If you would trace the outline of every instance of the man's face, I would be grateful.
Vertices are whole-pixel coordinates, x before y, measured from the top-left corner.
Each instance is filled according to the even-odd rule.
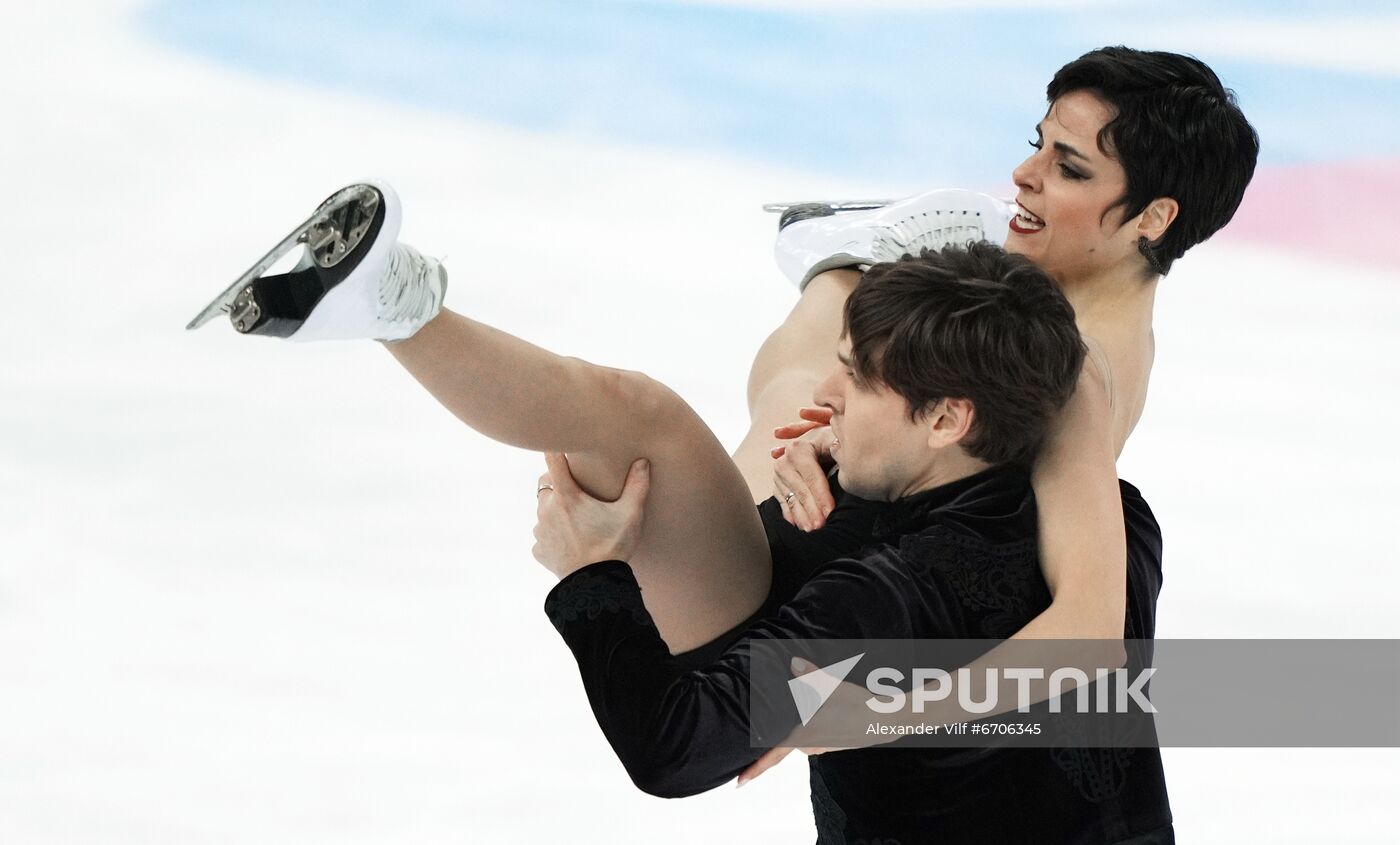
[[[1008,251],[1023,254],[1065,285],[1104,272],[1133,257],[1136,252],[1136,229],[1123,220],[1121,207],[1104,214],[1126,193],[1126,175],[1121,165],[1098,149],[1098,132],[1115,116],[1112,108],[1094,93],[1075,90],[1056,99],[1037,128],[1036,150],[1012,174],[1022,215],[1012,220],[1005,247]]]
[[[885,385],[867,383],[856,375],[851,365],[849,338],[843,336],[838,347],[839,365],[816,388],[815,401],[833,412],[831,426],[837,442],[832,448],[832,456],[839,468],[839,480],[843,488],[858,496],[876,501],[892,501],[914,492],[929,473],[933,460],[927,426],[910,421],[906,400]]]

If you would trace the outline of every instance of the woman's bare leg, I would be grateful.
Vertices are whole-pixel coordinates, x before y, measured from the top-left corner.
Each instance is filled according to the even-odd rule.
[[[578,359],[559,356],[446,309],[410,339],[386,345],[398,361],[446,407],[469,426],[498,441],[529,450],[568,452],[572,473],[588,492],[608,500],[618,495],[631,462],[646,456],[654,467],[642,543],[632,564],[658,629],[674,653],[706,644],[752,615],[766,596],[772,567],[762,528],[751,504],[772,495],[772,429],[793,420],[797,409],[812,403],[814,388],[834,365],[843,305],[861,276],[855,270],[837,270],[813,278],[782,325],[763,343],[752,365],[747,393],[752,426],[730,461],[704,422],[674,392],[639,373],[596,366]]]
[[[748,400],[751,422],[749,432],[733,454],[733,461],[739,468],[755,502],[760,502],[773,495],[773,475],[770,449],[777,444],[772,435],[774,428],[795,420],[798,408],[812,405],[814,388],[836,365],[836,348],[841,329],[844,304],[861,276],[856,270],[835,270],[813,277],[785,321],[765,342],[755,356],[748,383]]]
[[[483,435],[526,450],[567,452],[574,477],[590,494],[610,500],[619,496],[630,463],[643,456],[651,461],[651,485],[641,543],[631,564],[657,628],[674,654],[709,642],[748,618],[767,597],[772,566],[764,532],[736,465],[695,412],[669,388],[639,373],[608,368],[557,355],[445,309],[411,338],[386,345],[399,362],[453,414]],[[519,495],[529,496],[533,492],[524,481]]]

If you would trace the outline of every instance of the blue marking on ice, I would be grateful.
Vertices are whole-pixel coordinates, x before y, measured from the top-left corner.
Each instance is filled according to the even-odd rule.
[[[1006,180],[1008,163],[1019,161],[1043,108],[1043,85],[1061,63],[1108,40],[1133,43],[1132,33],[1150,33],[1163,8],[1108,7],[1071,13],[1048,10],[966,10],[811,12],[629,2],[408,0],[392,3],[309,0],[305,2],[163,0],[142,14],[145,28],[167,44],[267,77],[359,91],[386,99],[540,131],[732,155],[830,173],[931,184],[951,180],[978,185]],[[1395,155],[1400,148],[1400,79],[1311,69],[1275,62],[1205,56],[1239,96],[1264,140],[1263,162],[1284,163]],[[1173,23],[1189,15],[1296,17],[1316,13],[1309,3],[1249,1],[1231,6],[1189,0],[1172,4]],[[1391,11],[1388,2],[1348,3],[1348,14]]]

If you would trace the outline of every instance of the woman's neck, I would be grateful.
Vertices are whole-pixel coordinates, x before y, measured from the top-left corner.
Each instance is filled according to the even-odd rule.
[[[1102,273],[1094,276],[1062,281],[1061,288],[1074,310],[1082,329],[1085,325],[1121,324],[1126,320],[1135,321],[1145,319],[1150,326],[1156,290],[1160,277],[1155,274],[1144,277],[1135,268],[1124,271]]]

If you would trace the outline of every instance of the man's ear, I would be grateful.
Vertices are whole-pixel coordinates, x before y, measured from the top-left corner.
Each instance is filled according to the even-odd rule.
[[[970,433],[975,417],[975,409],[971,400],[964,398],[945,398],[936,403],[926,417],[929,434],[928,445],[933,448],[940,449],[958,444]]]
[[[1179,213],[1179,205],[1175,199],[1167,197],[1161,197],[1151,201],[1138,217],[1137,232],[1139,236],[1146,237],[1149,242],[1155,244],[1166,232]]]

